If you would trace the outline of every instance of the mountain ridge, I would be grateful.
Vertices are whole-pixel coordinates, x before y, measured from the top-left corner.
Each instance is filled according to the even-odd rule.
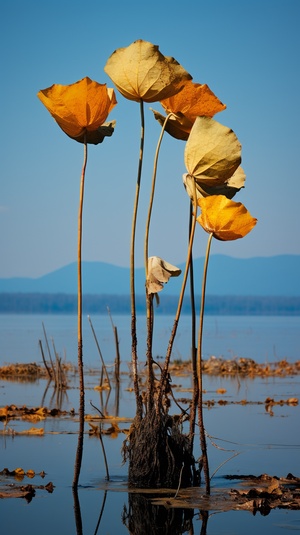
[[[279,255],[267,257],[238,258],[217,254],[211,256],[209,261],[206,291],[208,295],[265,296],[300,296],[300,255]],[[20,277],[0,278],[0,293],[52,293],[77,294],[77,261],[37,278]],[[129,268],[116,266],[107,262],[82,261],[82,270],[83,293],[99,295],[103,294],[118,295],[129,295],[130,291]],[[166,295],[178,295],[182,282],[185,263],[177,265],[182,271],[180,277],[170,279],[163,290]],[[204,257],[198,257],[194,262],[195,293],[200,295],[201,289]],[[135,269],[135,284],[136,294],[144,294],[144,267]],[[189,294],[189,282],[185,291]]]

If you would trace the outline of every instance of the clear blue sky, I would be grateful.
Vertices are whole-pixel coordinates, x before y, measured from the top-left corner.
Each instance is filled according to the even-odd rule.
[[[245,239],[226,243],[213,241],[212,252],[238,257],[269,256],[284,254],[300,254],[299,225],[300,178],[299,173],[299,101],[300,3],[296,0],[187,0],[183,2],[155,1],[148,3],[116,0],[110,3],[97,0],[54,0],[48,2],[29,0],[1,0],[0,7],[1,71],[0,246],[1,254],[0,277],[26,276],[37,277],[75,261],[77,254],[77,218],[79,194],[79,180],[83,155],[83,146],[68,138],[59,128],[36,96],[38,91],[55,83],[70,84],[86,76],[112,87],[112,82],[104,72],[106,60],[116,48],[124,47],[139,38],[158,44],[163,54],[175,57],[193,77],[195,82],[206,83],[227,106],[227,110],[216,115],[215,119],[234,130],[243,146],[242,165],[247,175],[246,186],[234,199],[243,203],[258,220],[256,228]],[[83,229],[83,259],[128,266],[131,218],[136,179],[140,129],[139,104],[125,100],[116,90],[118,104],[108,118],[117,120],[116,132],[99,146],[90,146],[86,180]],[[182,185],[184,143],[166,135],[161,148],[149,252],[175,264],[185,260],[189,202]],[[154,151],[160,130],[146,104],[146,150],[137,236],[137,266],[143,263],[143,238]],[[198,225],[194,256],[205,256],[206,235]],[[158,102],[152,108],[162,111]]]

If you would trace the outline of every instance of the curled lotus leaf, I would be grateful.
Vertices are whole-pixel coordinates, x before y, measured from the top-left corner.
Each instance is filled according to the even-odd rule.
[[[162,290],[165,284],[169,281],[170,277],[176,277],[181,274],[181,270],[175,266],[165,261],[161,258],[157,256],[153,256],[148,258],[148,271],[146,285],[148,294],[154,294]]]
[[[191,80],[186,80],[183,85],[181,91],[166,99],[161,100],[160,103],[164,109],[167,115],[171,114],[165,127],[166,131],[176,139],[187,140],[194,123],[198,116],[212,117],[217,113],[227,108],[211,90],[207,84],[203,84],[195,83]],[[163,124],[165,117],[154,110],[155,119],[161,124]]]
[[[171,96],[181,90],[184,80],[193,78],[174,58],[165,56],[160,52],[158,46],[143,40],[138,40],[126,47],[117,49],[112,54],[107,61],[104,70],[111,79],[119,91],[125,98],[135,101],[153,102],[161,100]]]
[[[246,176],[244,171],[240,165],[238,168],[229,180],[221,185],[209,186],[202,182],[200,183],[195,179],[196,198],[206,197],[210,195],[223,195],[230,199],[234,197],[236,193],[240,191],[240,189],[244,187]],[[194,188],[193,184],[194,178],[187,173],[183,175],[183,180],[184,186],[188,194],[193,202],[193,194]]]
[[[229,128],[221,124],[209,117],[198,117],[194,124],[186,144],[184,156],[186,166],[188,173],[194,177],[197,183],[212,187],[227,183],[239,166],[241,162],[241,145],[233,131]]]
[[[224,241],[230,241],[242,238],[248,234],[257,223],[257,219],[253,217],[243,204],[235,202],[222,195],[211,195],[213,196],[203,197],[198,199],[198,204],[201,210],[201,214],[197,219],[198,223],[202,226],[205,231],[213,235],[216,239]]]
[[[65,85],[55,84],[50,87],[38,92],[38,97],[45,106],[60,127],[68,136],[77,141],[82,142],[86,139],[87,143],[97,144],[102,142],[104,137],[113,133],[114,123],[105,123],[109,113],[117,103],[115,96],[114,89],[106,87],[106,84],[101,84],[86,77],[70,85]]]
[[[114,119],[113,121],[104,123],[96,130],[83,133],[80,136],[76,137],[76,141],[81,142],[79,143],[84,143],[86,135],[86,141],[87,143],[96,145],[103,142],[106,137],[111,137],[114,132],[116,122]],[[71,137],[73,136],[68,136]]]
[[[193,125],[189,120],[179,114],[175,115],[170,115],[167,122],[165,123],[166,118],[165,116],[155,110],[151,109],[153,113],[155,118],[159,123],[162,127],[165,124],[165,130],[169,134],[176,139],[185,141],[189,138],[189,133]]]

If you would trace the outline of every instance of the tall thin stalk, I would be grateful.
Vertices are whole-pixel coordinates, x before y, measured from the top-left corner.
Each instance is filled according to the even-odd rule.
[[[165,389],[168,373],[169,365],[173,347],[174,342],[176,335],[181,312],[184,295],[191,262],[194,237],[196,224],[197,212],[197,200],[196,191],[195,180],[193,180],[193,204],[194,210],[190,233],[189,238],[189,242],[184,274],[180,293],[175,317],[168,345],[163,369],[160,382],[159,389],[158,406],[160,406]]]
[[[152,408],[153,404],[154,386],[153,357],[152,356],[153,330],[154,322],[153,295],[148,295],[146,288],[146,307],[147,329],[147,350],[148,382],[148,411]],[[168,114],[162,126],[162,127],[157,145],[154,160],[154,164],[153,168],[151,189],[148,212],[146,224],[144,246],[144,252],[145,274],[146,282],[148,279],[148,259],[149,239],[150,225],[155,191],[157,171],[157,167],[160,148],[167,122],[172,114]]]
[[[77,316],[78,320],[78,362],[79,384],[79,430],[74,473],[73,488],[77,488],[78,484],[82,461],[83,451],[84,425],[85,400],[84,385],[83,360],[82,328],[82,218],[84,194],[85,174],[87,162],[87,149],[86,134],[84,140],[84,156],[80,182],[79,208],[78,213],[78,256],[77,265],[78,287],[78,312]]]
[[[189,433],[190,451],[193,451],[196,417],[198,398],[198,386],[197,363],[196,331],[196,315],[195,296],[194,279],[193,256],[191,251],[189,272],[190,288],[191,319],[191,353],[192,367],[193,389],[192,403],[191,403],[189,423]],[[192,229],[193,219],[193,204],[191,200],[190,205],[189,234],[190,234]]]
[[[137,419],[141,421],[142,415],[142,402],[139,391],[138,373],[137,341],[136,316],[135,276],[135,243],[136,227],[140,188],[143,161],[144,139],[145,132],[144,109],[143,101],[141,99],[140,104],[141,127],[140,150],[136,188],[133,212],[131,237],[130,252],[130,284],[131,306],[131,329],[132,349],[131,353],[132,359],[132,368],[134,389],[136,401],[137,413]]]
[[[203,415],[203,398],[202,375],[202,349],[203,327],[205,300],[207,273],[210,249],[213,236],[211,232],[209,235],[206,251],[204,268],[203,272],[201,300],[200,315],[198,337],[197,360],[198,384],[199,388],[198,403],[198,420],[200,435],[200,443],[202,454],[202,459],[206,488],[206,494],[210,495],[210,487],[209,466],[207,452],[206,440]]]

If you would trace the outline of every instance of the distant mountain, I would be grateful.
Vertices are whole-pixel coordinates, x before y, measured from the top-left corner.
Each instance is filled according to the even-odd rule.
[[[212,255],[209,260],[207,286],[207,295],[226,296],[300,296],[300,255],[282,255],[270,257],[257,257],[245,259],[234,258],[224,255]],[[75,262],[39,278],[0,278],[0,293],[16,293],[77,294],[77,263]],[[83,293],[99,295],[126,295],[130,294],[129,269],[101,262],[82,262]],[[195,293],[200,295],[204,261],[203,257],[194,260]],[[164,291],[165,295],[178,295],[183,275],[177,278],[171,278]],[[137,294],[144,294],[144,268],[138,268],[135,281]],[[183,271],[185,266],[183,264],[179,266]],[[190,289],[187,285],[187,294]]]

